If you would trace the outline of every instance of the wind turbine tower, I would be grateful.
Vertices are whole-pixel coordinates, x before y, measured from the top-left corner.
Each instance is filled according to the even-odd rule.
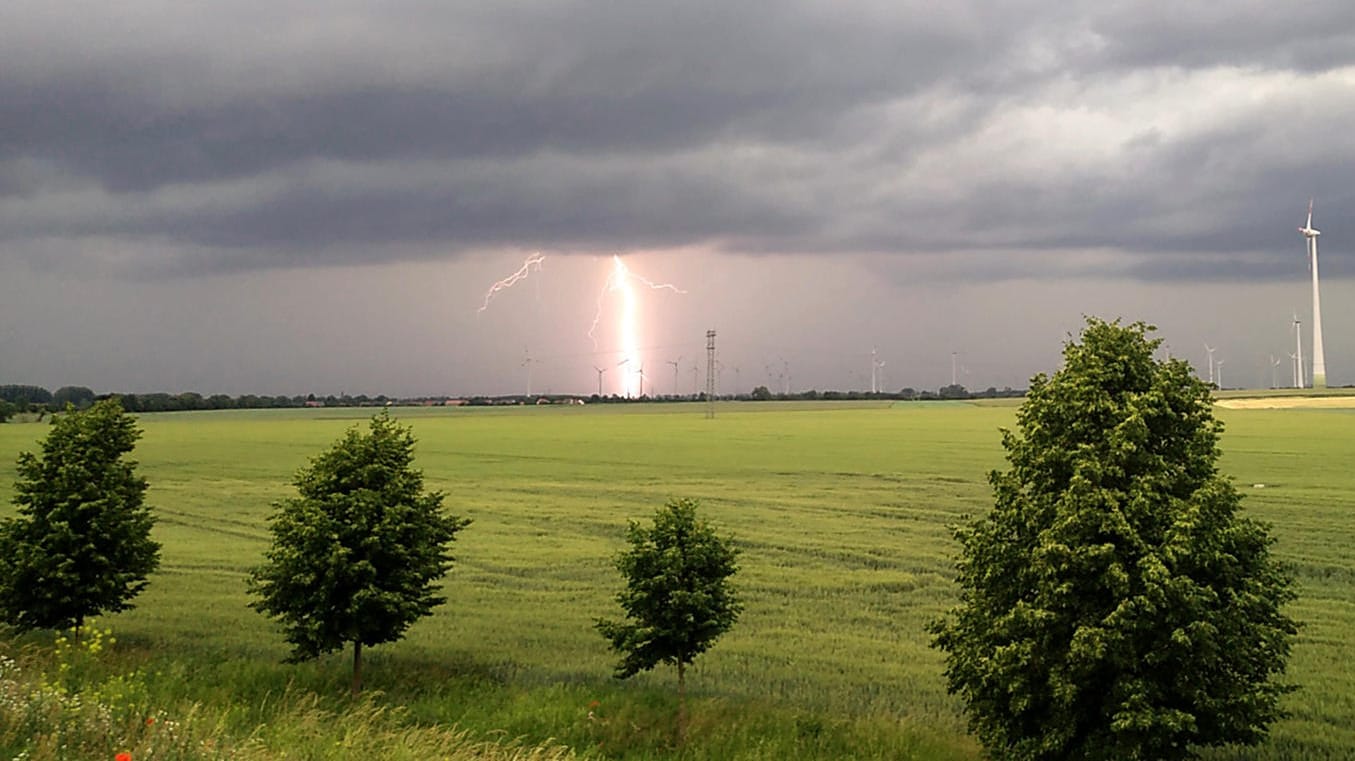
[[[1215,384],[1215,371],[1214,352],[1216,351],[1216,347],[1211,347],[1205,342],[1204,346],[1207,352],[1208,356],[1209,383]]]
[[[592,367],[598,374],[598,396],[603,397],[603,381],[602,376],[607,370],[607,368],[600,368],[595,365]]]
[[[1311,380],[1313,389],[1326,389],[1325,366],[1321,322],[1317,239],[1321,232],[1312,227],[1312,215],[1313,201],[1310,199],[1306,225],[1298,229],[1307,243],[1313,290],[1313,322],[1312,369]]]

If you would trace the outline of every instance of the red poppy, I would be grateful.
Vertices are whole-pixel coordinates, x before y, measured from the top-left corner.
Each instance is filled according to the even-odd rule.
[[[145,726],[152,726],[155,722],[155,717],[148,717],[145,721]]]
[[[132,761],[132,755],[128,752],[120,752],[115,755],[114,761]]]

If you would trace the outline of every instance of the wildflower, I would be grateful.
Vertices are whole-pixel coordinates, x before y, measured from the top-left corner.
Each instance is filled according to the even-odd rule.
[[[131,753],[127,752],[120,752],[115,755],[114,761],[132,761],[132,757]]]
[[[155,718],[153,717],[147,717],[145,721],[145,726],[149,727],[153,726],[155,722]]]

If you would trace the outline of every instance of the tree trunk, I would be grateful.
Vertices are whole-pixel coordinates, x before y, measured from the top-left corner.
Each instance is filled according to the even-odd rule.
[[[685,688],[685,664],[680,660],[677,665],[678,679],[678,714],[677,723],[678,743],[679,747],[685,746],[687,734],[686,699]]]
[[[351,688],[351,696],[356,698],[360,694],[362,686],[361,677],[361,656],[362,644],[360,640],[355,640],[353,662],[353,676]]]

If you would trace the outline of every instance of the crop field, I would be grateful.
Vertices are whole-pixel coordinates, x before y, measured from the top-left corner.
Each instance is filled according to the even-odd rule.
[[[403,706],[398,721],[569,745],[580,753],[619,758],[979,758],[957,701],[944,691],[940,654],[930,649],[924,625],[955,602],[949,525],[990,506],[987,472],[1003,465],[998,428],[1014,424],[1015,403],[727,404],[709,421],[697,405],[396,409],[417,436],[416,463],[451,512],[474,520],[455,543],[456,566],[445,583],[446,604],[410,629],[406,640],[372,649],[366,671],[367,688],[384,704]],[[371,411],[327,409],[142,415],[143,438],[134,454],[150,483],[163,564],[134,610],[100,620],[118,636],[121,658],[159,675],[166,698],[232,708],[227,723],[266,723],[280,695],[308,691],[338,702],[346,684],[346,653],[299,666],[280,664],[288,651],[271,623],[247,607],[244,575],[262,559],[272,501],[291,495],[291,474]],[[1209,759],[1346,759],[1355,754],[1355,511],[1355,409],[1218,409],[1225,425],[1223,469],[1244,493],[1247,513],[1273,523],[1277,554],[1293,566],[1301,595],[1289,612],[1303,623],[1290,664],[1290,713],[1260,750],[1212,752]],[[736,582],[746,604],[741,621],[689,672],[695,705],[691,747],[675,752],[654,723],[672,707],[673,674],[662,670],[622,683],[610,678],[614,659],[591,625],[595,618],[618,615],[612,598],[621,583],[611,565],[628,519],[646,520],[665,500],[679,496],[701,499],[703,512],[742,549]],[[10,514],[15,457],[46,433],[46,425],[0,425],[0,514]]]

